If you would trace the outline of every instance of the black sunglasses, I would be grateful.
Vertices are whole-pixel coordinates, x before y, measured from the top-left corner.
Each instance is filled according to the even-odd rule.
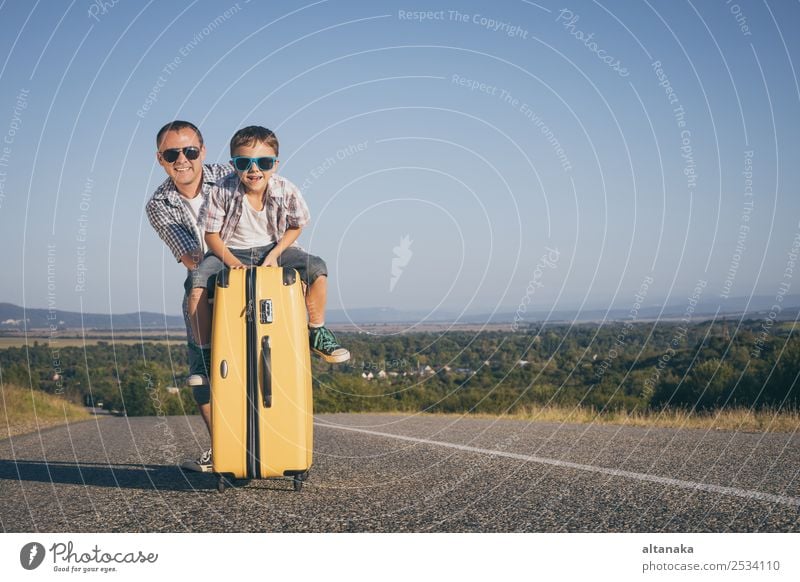
[[[248,170],[254,162],[260,170],[267,171],[272,169],[277,159],[276,157],[266,157],[252,158],[240,156],[231,159],[231,162],[237,171],[243,172]]]
[[[179,157],[181,152],[183,153],[187,160],[194,160],[198,158],[200,154],[200,148],[193,146],[187,146],[189,147],[167,149],[159,153],[166,163],[174,163]]]

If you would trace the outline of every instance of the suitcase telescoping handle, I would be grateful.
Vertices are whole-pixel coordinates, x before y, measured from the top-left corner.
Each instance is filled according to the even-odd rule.
[[[265,408],[270,408],[272,405],[272,385],[271,362],[271,349],[269,336],[263,336],[261,342],[262,378],[263,402]]]

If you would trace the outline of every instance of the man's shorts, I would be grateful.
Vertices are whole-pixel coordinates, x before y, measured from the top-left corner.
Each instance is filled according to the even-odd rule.
[[[200,264],[194,269],[188,270],[187,277],[184,283],[184,287],[187,293],[193,288],[205,288],[210,290],[214,289],[216,277],[217,273],[225,267],[222,261],[212,253],[208,252],[204,257]]]

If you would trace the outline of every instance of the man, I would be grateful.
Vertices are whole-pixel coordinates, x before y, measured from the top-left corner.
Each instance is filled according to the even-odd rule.
[[[232,171],[231,166],[216,164],[204,165],[206,151],[200,130],[190,122],[176,120],[165,125],[157,134],[157,160],[169,176],[156,190],[147,204],[146,211],[149,222],[174,255],[188,270],[183,305],[184,316],[187,326],[187,342],[190,372],[187,382],[193,388],[193,395],[210,435],[211,427],[210,386],[208,372],[210,365],[210,339],[208,332],[211,313],[206,289],[191,288],[191,272],[196,269],[205,254],[204,227],[210,193],[216,181]],[[209,447],[197,460],[187,461],[180,466],[184,469],[205,472],[211,472],[211,451]]]

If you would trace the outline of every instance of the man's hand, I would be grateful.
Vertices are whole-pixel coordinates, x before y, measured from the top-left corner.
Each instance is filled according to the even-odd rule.
[[[202,253],[199,248],[193,251],[185,254],[180,257],[180,261],[187,269],[192,270],[196,269],[199,265],[203,258]]]
[[[233,260],[228,262],[227,266],[232,269],[244,269],[248,266],[244,264],[239,260],[235,257],[233,257]]]

